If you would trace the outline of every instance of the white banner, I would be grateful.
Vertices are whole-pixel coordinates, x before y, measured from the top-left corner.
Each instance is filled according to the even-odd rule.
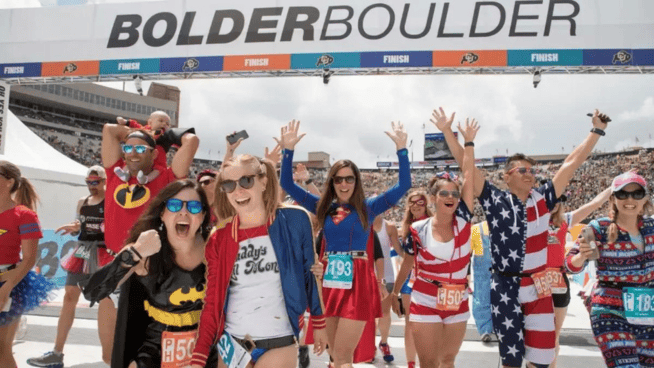
[[[382,51],[472,50],[607,49],[645,49],[654,47],[654,0],[547,0],[525,1],[503,0],[490,1],[464,0],[437,2],[416,0],[391,2],[327,0],[309,3],[298,0],[257,0],[240,2],[230,1],[173,0],[156,2],[99,4],[94,5],[0,10],[0,64],[68,61],[246,55]]]
[[[10,85],[0,80],[0,155],[4,155],[6,140],[7,125],[9,110]]]

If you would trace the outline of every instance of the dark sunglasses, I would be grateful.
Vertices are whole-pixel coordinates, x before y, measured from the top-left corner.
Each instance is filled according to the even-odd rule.
[[[249,189],[253,187],[255,182],[254,178],[257,175],[249,175],[247,176],[243,176],[237,180],[225,180],[220,183],[221,189],[226,193],[232,193],[236,188],[237,183],[241,188],[245,189]]]
[[[444,190],[442,190],[437,193],[437,194],[440,198],[441,197],[445,198],[450,196],[457,199],[460,198],[461,195],[459,191],[455,190],[450,191]]]
[[[355,182],[356,178],[353,176],[347,176],[343,177],[339,176],[335,176],[334,175],[333,180],[335,184],[340,184],[344,181],[349,184],[351,184]]]
[[[129,145],[123,144],[121,146],[123,153],[128,154],[132,153],[133,150],[135,150],[137,154],[141,154],[145,153],[148,149],[153,151],[153,148],[145,145]]]
[[[521,167],[516,167],[508,171],[508,174],[510,174],[516,171],[522,175],[526,174],[527,172],[533,176],[536,172],[535,169],[531,168]]]
[[[216,180],[213,178],[208,178],[210,179],[200,181],[199,184],[202,186],[206,186],[210,184]]]
[[[91,181],[86,181],[86,184],[89,186],[96,186],[100,184],[100,181],[98,180],[95,180]]]
[[[631,191],[625,191],[623,190],[617,191],[613,193],[616,198],[620,200],[624,200],[628,198],[628,197],[632,197],[633,199],[638,200],[643,199],[646,195],[646,191],[643,189],[637,189],[639,190]]]
[[[166,208],[171,212],[175,213],[181,211],[185,204],[187,211],[191,214],[197,214],[203,211],[203,207],[200,201],[193,200],[189,201],[183,201],[179,199],[171,198],[166,201]]]
[[[426,202],[424,199],[420,199],[415,201],[409,200],[410,207],[411,206],[417,205],[420,206],[424,206]]]

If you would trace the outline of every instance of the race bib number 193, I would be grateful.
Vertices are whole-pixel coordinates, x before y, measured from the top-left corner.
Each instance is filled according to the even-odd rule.
[[[325,287],[343,289],[352,289],[353,271],[353,260],[351,255],[347,254],[331,254],[328,258],[327,266],[323,281],[323,286]]]
[[[218,352],[221,359],[228,368],[245,368],[249,363],[251,359],[251,355],[226,332],[224,332],[221,336],[218,343]]]

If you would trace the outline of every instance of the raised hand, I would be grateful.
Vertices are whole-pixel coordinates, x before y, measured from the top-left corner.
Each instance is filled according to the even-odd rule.
[[[301,163],[299,163],[296,168],[296,170],[294,174],[294,180],[297,180],[302,182],[303,183],[307,181],[310,177],[308,170],[307,170],[305,165]]]
[[[226,139],[227,152],[230,154],[233,154],[237,148],[241,143],[244,139],[245,138],[239,138],[236,142],[232,144]]]
[[[465,142],[473,142],[480,127],[478,123],[475,119],[469,120],[469,118],[466,118],[466,123],[465,127],[462,127],[460,121],[458,124],[458,129],[463,137]]]
[[[274,165],[278,164],[281,160],[281,147],[278,143],[273,149],[272,151],[269,151],[268,147],[265,147],[264,154],[264,158],[270,160]]]
[[[407,138],[408,136],[406,132],[402,123],[400,122],[392,122],[392,132],[384,131],[393,141],[396,145],[396,149],[399,150],[406,148]]]
[[[141,256],[146,257],[150,256],[157,253],[161,248],[161,242],[159,234],[157,230],[151,229],[141,233],[136,241],[133,246]]]
[[[595,109],[592,117],[592,121],[593,127],[600,129],[605,130],[607,126],[610,119],[606,114],[600,113],[598,109]]]
[[[437,110],[433,110],[432,117],[430,120],[440,131],[443,131],[451,128],[455,116],[455,112],[448,118],[445,113],[442,107]]]
[[[298,134],[299,131],[300,121],[292,120],[288,125],[281,128],[281,134],[280,138],[274,138],[281,147],[281,148],[286,149],[294,150],[295,146],[307,133]]]

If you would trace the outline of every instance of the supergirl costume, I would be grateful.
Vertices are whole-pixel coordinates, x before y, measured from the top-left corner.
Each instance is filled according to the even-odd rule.
[[[600,255],[597,261],[597,284],[591,293],[591,305],[590,316],[593,333],[596,341],[599,346],[607,366],[611,368],[618,367],[654,367],[654,327],[650,324],[632,323],[626,319],[623,302],[623,294],[626,287],[654,288],[654,218],[644,219],[638,223],[641,238],[633,237],[625,230],[618,226],[618,236],[615,242],[609,242],[607,231],[612,222],[607,218],[590,221],[588,226],[594,233]],[[573,256],[579,253],[579,242],[577,241],[566,258],[565,266],[570,273],[580,273],[588,263],[577,269],[571,262]],[[640,252],[638,244],[642,246],[643,252]]]
[[[25,206],[18,205],[10,209],[0,213],[0,223],[2,227],[0,231],[0,275],[15,268],[17,264],[21,262],[20,254],[22,240],[31,239],[41,239],[43,236],[41,231],[37,214]],[[54,288],[53,284],[41,275],[30,270],[27,274],[11,291],[9,301],[10,305],[8,311],[0,311],[0,326],[11,324],[23,314],[32,310],[37,307],[48,298],[48,293]],[[5,282],[0,282],[1,287]]]
[[[410,255],[415,256],[415,267],[414,272],[416,276],[411,295],[410,322],[451,324],[467,321],[470,316],[468,298],[467,274],[470,263],[471,243],[470,245],[472,215],[464,202],[460,201],[452,222],[454,238],[448,242],[439,242],[433,239],[433,217],[415,222],[410,226],[410,231],[404,243],[404,249]],[[453,298],[448,302],[450,294]]]
[[[283,207],[277,209],[273,220],[262,226],[249,229],[239,229],[239,217],[235,216],[218,224],[206,246],[205,253],[207,264],[207,292],[201,316],[198,338],[193,354],[192,364],[204,366],[211,347],[215,345],[224,334],[230,334],[238,343],[247,346],[248,336],[240,335],[239,328],[245,325],[260,325],[259,329],[246,331],[253,338],[254,348],[251,355],[254,362],[268,350],[295,344],[299,334],[299,318],[309,306],[314,329],[324,329],[326,324],[323,314],[319,292],[311,267],[315,261],[311,223],[308,214],[300,207]],[[279,295],[268,297],[261,301],[260,294],[246,295],[249,291],[244,288],[246,273],[251,276],[253,272],[269,272],[267,278],[280,283]],[[263,309],[270,304],[280,305],[286,313],[278,318],[284,322],[281,326],[273,316],[251,319],[244,322],[238,317],[240,310],[260,301]],[[274,331],[286,330],[290,335],[266,335],[271,329],[266,327],[274,324]],[[273,256],[276,263],[259,263],[264,255]],[[237,268],[245,258],[250,258],[248,267]],[[258,245],[266,243],[270,246],[265,251]]]
[[[382,316],[381,305],[381,299],[371,260],[367,256],[367,247],[374,219],[399,201],[411,186],[411,180],[408,156],[408,151],[403,149],[397,151],[399,163],[399,182],[395,186],[379,196],[365,200],[365,209],[368,215],[367,229],[364,229],[355,208],[348,204],[340,205],[334,202],[331,206],[331,215],[327,217],[323,226],[326,245],[324,257],[322,261],[326,271],[328,259],[325,257],[336,256],[351,257],[353,262],[351,288],[347,289],[328,287],[323,283],[323,293],[326,317],[338,317],[364,321]],[[280,182],[283,189],[297,201],[303,207],[315,214],[319,198],[308,192],[293,182],[292,176],[293,164],[293,151],[285,148],[283,158]],[[364,309],[360,306],[369,306]]]
[[[188,347],[196,337],[205,291],[205,265],[201,264],[189,271],[174,265],[167,275],[150,275],[140,276],[134,273],[120,288],[120,294],[111,363],[111,368],[125,368],[134,360],[138,368],[171,367],[189,364],[192,352]],[[117,287],[120,280],[131,270],[118,258],[92,275],[84,291],[85,298],[93,303],[97,302],[109,296]],[[217,356],[214,352],[212,363],[213,368],[217,365]],[[185,344],[176,343],[185,339]]]

